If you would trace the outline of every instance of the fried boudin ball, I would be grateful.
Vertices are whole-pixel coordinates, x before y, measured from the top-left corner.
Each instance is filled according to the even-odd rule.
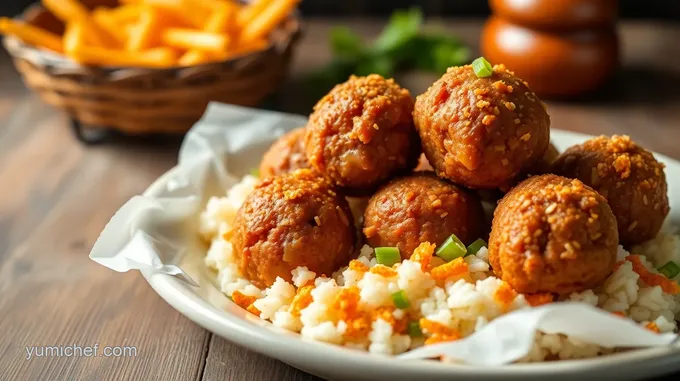
[[[572,147],[565,151],[554,164],[554,172],[564,176],[579,179],[596,190],[606,198],[616,218],[621,242],[627,245],[637,244],[655,238],[670,210],[667,194],[667,184],[662,164],[657,161],[650,152],[634,143],[628,136],[614,136],[610,138],[601,136]]]
[[[471,188],[487,189],[500,187],[538,161],[548,148],[550,119],[543,104],[524,82],[500,65],[496,65],[491,76],[481,78],[476,76],[471,66],[452,67],[424,93],[418,96],[415,103],[414,120],[421,139],[424,153],[438,175],[449,179],[455,183]]]
[[[549,293],[566,294],[596,287],[611,273],[616,260],[618,241],[616,221],[605,198],[580,181],[549,174],[529,178],[511,190],[500,202],[495,211],[489,242],[489,259],[495,273],[520,293]]]
[[[304,138],[305,132],[304,128],[297,128],[280,137],[269,149],[263,156],[259,169],[261,178],[265,178],[273,176],[280,175],[302,168],[308,168],[309,164],[306,158],[304,148]]]
[[[419,138],[412,121],[413,100],[407,90],[402,88],[392,80],[374,74],[366,77],[352,76],[347,82],[338,85],[316,104],[310,117],[305,138],[305,145],[307,157],[312,167],[325,175],[345,193],[354,196],[370,195],[377,187],[397,174],[410,172],[415,166],[421,151]]]
[[[487,229],[481,202],[473,193],[462,189],[447,181],[439,178],[433,172],[419,172],[408,176],[395,179],[381,188],[370,199],[364,215],[364,226],[363,230],[369,245],[376,247],[383,246],[398,247],[403,259],[407,259],[420,243],[428,242],[438,245],[445,241],[451,234],[455,234],[463,243],[468,244],[485,236]]]
[[[278,276],[290,282],[292,270],[299,266],[304,266],[320,275],[328,275],[347,264],[351,258],[356,238],[356,231],[353,224],[353,218],[345,198],[335,192],[331,184],[308,169],[300,169],[289,174],[265,179],[256,188],[246,199],[236,216],[231,239],[239,267],[243,275],[260,288],[271,285]]]

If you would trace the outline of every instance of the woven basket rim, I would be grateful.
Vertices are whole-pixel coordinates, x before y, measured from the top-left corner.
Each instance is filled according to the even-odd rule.
[[[283,23],[292,22],[293,27],[288,29],[284,39],[278,43],[269,41],[268,48],[254,52],[238,55],[225,60],[210,62],[198,65],[188,66],[176,66],[165,68],[123,67],[88,65],[83,65],[62,54],[27,44],[13,36],[5,36],[2,40],[4,47],[11,55],[28,61],[37,66],[49,66],[78,71],[90,71],[95,68],[100,74],[114,76],[119,72],[134,72],[137,76],[149,73],[160,74],[172,74],[183,70],[203,68],[219,65],[231,64],[246,59],[256,59],[261,56],[265,56],[273,51],[280,53],[284,52],[288,46],[296,42],[302,34],[302,19],[298,10],[294,10]],[[29,6],[18,16],[13,19],[25,22],[26,15],[41,9],[46,9],[38,2]]]

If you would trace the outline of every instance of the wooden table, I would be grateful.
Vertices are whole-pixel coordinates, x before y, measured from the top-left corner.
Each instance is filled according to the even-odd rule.
[[[237,347],[199,327],[171,308],[151,289],[137,272],[119,274],[95,264],[86,257],[99,233],[113,213],[130,197],[140,193],[156,178],[175,164],[179,140],[162,141],[152,144],[124,141],[89,148],[74,140],[69,131],[67,116],[47,106],[23,87],[6,54],[0,56],[0,204],[0,380],[318,380],[282,363]],[[607,91],[580,102],[548,102],[553,128],[596,134],[629,134],[642,144],[661,153],[680,159],[680,65],[680,27],[641,23],[622,25],[624,67],[617,81]],[[297,91],[300,77],[329,60],[325,37],[331,21],[311,20],[296,57],[293,78],[282,90],[275,108],[308,114],[311,104],[300,101]],[[95,345],[106,346],[135,346],[138,353],[133,357],[37,357],[27,360],[26,347],[46,345]],[[450,20],[444,24],[472,46],[476,46],[481,22]],[[367,20],[346,20],[346,24],[366,36],[376,35],[381,23]],[[408,75],[399,80],[417,94],[435,78],[419,75]]]

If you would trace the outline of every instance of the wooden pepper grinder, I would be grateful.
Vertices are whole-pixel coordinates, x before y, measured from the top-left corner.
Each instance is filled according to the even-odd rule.
[[[577,95],[597,89],[614,73],[618,65],[618,41],[616,27],[618,8],[617,0],[489,0],[493,14],[484,27],[481,39],[481,52],[492,64],[503,63],[518,76],[527,81],[533,90],[540,95],[550,97],[564,97]]]

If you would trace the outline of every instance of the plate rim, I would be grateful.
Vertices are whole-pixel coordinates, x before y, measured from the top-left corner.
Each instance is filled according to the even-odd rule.
[[[491,367],[483,367],[461,364],[442,363],[437,361],[421,360],[395,361],[393,357],[370,355],[361,351],[353,350],[335,345],[302,339],[298,334],[284,334],[267,327],[272,323],[258,325],[216,307],[193,291],[189,285],[170,275],[154,273],[150,270],[141,270],[142,275],[156,293],[175,309],[200,326],[238,345],[297,367],[305,358],[312,359],[325,356],[322,363],[326,365],[335,364],[329,368],[346,369],[345,365],[375,374],[410,375],[444,377],[484,378],[525,379],[529,377],[567,377],[582,376],[592,372],[591,376],[604,373],[619,374],[643,370],[653,370],[644,374],[650,376],[670,373],[680,368],[680,346],[644,348],[595,358],[524,364],[513,364]],[[143,192],[143,196],[154,196],[160,193],[177,170],[176,165],[158,178]],[[565,130],[551,129],[551,140],[576,139],[585,140],[594,136]],[[652,152],[657,159],[675,163],[680,169],[680,162],[664,155]],[[307,372],[318,373],[305,367]]]

